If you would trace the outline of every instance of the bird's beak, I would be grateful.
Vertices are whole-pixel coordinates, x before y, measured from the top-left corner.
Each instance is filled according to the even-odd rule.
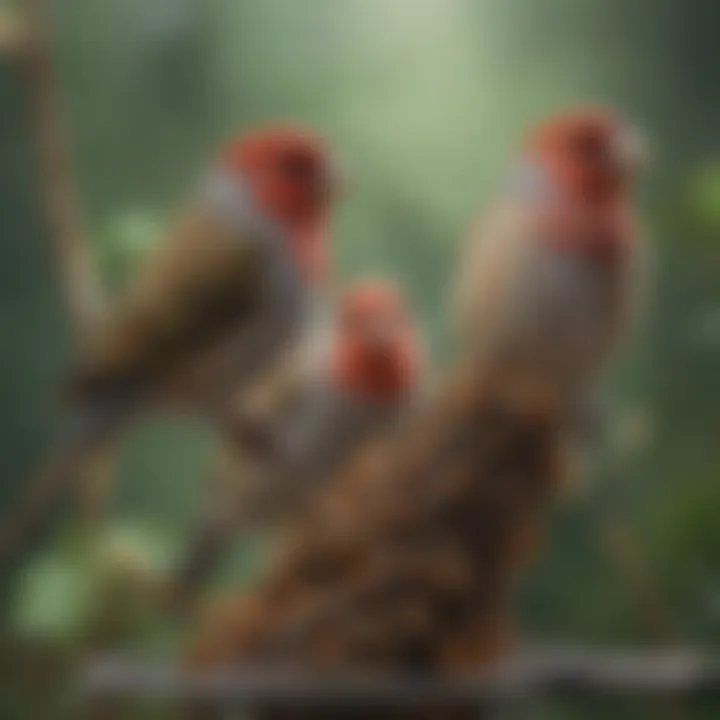
[[[649,152],[647,142],[645,136],[639,129],[632,125],[625,125],[618,130],[615,139],[615,153],[618,164],[622,169],[624,173],[631,176],[636,174],[640,170],[647,164]]]

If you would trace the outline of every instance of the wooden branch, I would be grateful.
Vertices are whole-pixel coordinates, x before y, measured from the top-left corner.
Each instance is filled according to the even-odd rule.
[[[342,705],[397,707],[477,703],[504,703],[540,698],[579,699],[631,696],[672,697],[682,694],[720,699],[720,659],[691,649],[676,649],[661,653],[614,649],[596,651],[585,648],[541,648],[511,659],[499,670],[481,675],[469,674],[451,679],[428,677],[365,677],[345,675],[290,673],[270,668],[237,668],[190,674],[168,666],[116,657],[97,659],[89,665],[80,680],[83,699],[90,700],[99,698],[192,701],[222,705],[233,704],[270,707],[274,704],[315,706]]]
[[[48,226],[50,240],[53,246],[70,312],[79,333],[84,336],[91,330],[103,308],[103,298],[100,280],[92,259],[88,240],[81,221],[81,204],[73,170],[65,125],[65,121],[53,68],[51,45],[49,0],[25,0],[22,18],[26,40],[22,60],[29,111],[32,123],[36,150],[37,178]]]
[[[36,162],[36,181],[48,236],[73,326],[80,341],[84,341],[92,332],[105,309],[101,278],[93,259],[90,242],[83,226],[80,193],[74,171],[63,108],[53,65],[51,34],[51,0],[24,0],[17,12],[5,14],[5,52],[12,55],[23,75]],[[88,468],[79,494],[83,518],[96,527],[104,518],[111,486],[110,458],[104,457]]]

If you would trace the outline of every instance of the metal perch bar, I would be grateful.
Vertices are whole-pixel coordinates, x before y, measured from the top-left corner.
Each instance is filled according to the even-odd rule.
[[[95,659],[80,679],[83,699],[110,698],[145,700],[196,700],[224,705],[230,703],[256,705],[289,704],[311,706],[344,705],[381,707],[509,702],[537,697],[580,698],[638,695],[671,696],[682,694],[720,698],[720,658],[694,651],[681,649],[658,652],[559,648],[531,651],[509,660],[500,669],[476,675],[442,679],[430,677],[364,677],[344,675],[315,675],[268,669],[238,668],[192,675],[177,668],[116,657]]]

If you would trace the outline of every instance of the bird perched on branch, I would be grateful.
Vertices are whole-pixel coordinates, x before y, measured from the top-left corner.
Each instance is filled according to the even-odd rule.
[[[428,673],[476,673],[499,660],[511,639],[506,614],[517,576],[536,546],[542,517],[563,475],[555,401],[543,392],[508,393],[503,378],[480,375],[475,364],[459,366],[420,416],[395,438],[372,445],[335,479],[328,493],[315,502],[306,520],[287,537],[275,565],[255,590],[210,610],[185,660],[188,670],[200,674],[232,668],[318,674],[332,682],[333,673],[359,680],[366,674],[387,678]],[[421,708],[374,707],[313,707],[311,699],[305,707],[284,707],[279,699],[276,707],[262,709],[262,718],[399,718],[428,719],[477,717],[477,708],[438,705]],[[195,707],[199,718],[211,707]]]
[[[559,114],[531,129],[512,167],[509,181],[475,226],[462,261],[457,310],[462,337],[485,366],[516,370],[515,381],[541,380],[565,396],[569,416],[583,417],[588,397],[601,371],[634,322],[644,283],[645,251],[632,196],[632,185],[645,153],[639,132],[607,110],[582,109]]]
[[[64,435],[36,485],[4,523],[0,538],[0,562],[54,504],[87,458],[135,415],[149,409],[170,409],[199,414],[213,421],[223,420],[233,391],[247,387],[279,356],[297,332],[312,289],[323,277],[330,211],[339,188],[336,166],[325,141],[311,132],[289,127],[262,127],[227,145],[198,193],[128,291],[127,297],[99,328],[81,356],[70,385],[71,415]]]
[[[419,331],[396,285],[379,279],[364,279],[351,284],[340,297],[328,339],[319,350],[311,349],[311,366],[294,377],[269,410],[271,417],[254,419],[261,427],[252,426],[253,419],[239,418],[238,427],[229,426],[232,437],[220,470],[227,477],[218,484],[219,496],[211,498],[211,510],[185,553],[172,589],[182,597],[189,597],[215,565],[234,534],[273,524],[296,520],[337,469],[350,461],[354,453],[374,436],[394,432],[417,403],[422,363]]]

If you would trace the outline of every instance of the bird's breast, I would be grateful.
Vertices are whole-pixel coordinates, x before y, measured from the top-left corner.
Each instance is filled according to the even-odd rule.
[[[510,323],[510,346],[540,371],[546,370],[571,382],[591,373],[602,355],[617,322],[618,309],[616,280],[611,273],[605,272],[585,253],[573,253],[539,246],[527,268],[524,282],[519,285],[512,307]]]

